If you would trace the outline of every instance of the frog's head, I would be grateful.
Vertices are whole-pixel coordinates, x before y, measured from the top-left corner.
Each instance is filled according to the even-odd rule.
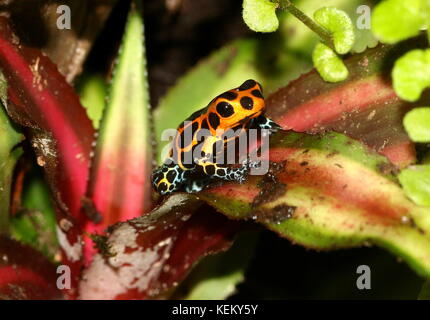
[[[209,105],[207,114],[210,127],[214,130],[218,129],[227,130],[236,126],[247,122],[254,118],[258,117],[264,111],[265,105],[264,99],[262,93],[262,88],[260,84],[254,80],[250,79],[245,81],[242,85],[234,89],[225,92],[215,98]]]

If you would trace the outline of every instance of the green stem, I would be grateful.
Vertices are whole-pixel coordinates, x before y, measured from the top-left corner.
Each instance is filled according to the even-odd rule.
[[[316,23],[303,12],[299,9],[289,0],[271,0],[278,4],[280,9],[289,11],[292,14],[310,29],[314,32],[319,35],[323,42],[327,45],[333,50],[335,51],[334,45],[332,40],[331,33]]]

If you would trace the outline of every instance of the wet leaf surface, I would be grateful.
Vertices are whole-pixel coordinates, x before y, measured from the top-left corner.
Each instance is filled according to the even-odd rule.
[[[160,206],[147,215],[113,226],[104,245],[105,253],[96,255],[92,264],[84,273],[80,288],[80,299],[137,299],[162,298],[180,283],[197,261],[203,257],[226,249],[230,246],[232,238],[240,226],[239,222],[231,221],[221,215],[217,214],[202,202],[186,195],[178,193],[170,197]]]

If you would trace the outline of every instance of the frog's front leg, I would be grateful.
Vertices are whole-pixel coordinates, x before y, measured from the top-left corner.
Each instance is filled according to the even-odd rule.
[[[178,164],[172,162],[168,164],[164,164],[153,172],[151,178],[153,187],[156,191],[162,195],[165,195],[181,189],[186,181],[187,171],[183,170]]]
[[[275,133],[279,130],[283,128],[275,122],[269,118],[263,115],[261,115],[254,119],[253,127],[256,127],[262,129],[269,130],[269,134],[271,134]]]

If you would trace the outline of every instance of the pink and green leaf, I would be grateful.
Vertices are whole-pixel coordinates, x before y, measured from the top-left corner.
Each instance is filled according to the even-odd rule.
[[[332,249],[344,247],[353,247],[373,244],[381,246],[400,256],[420,274],[426,277],[430,276],[430,209],[418,206],[408,199],[393,175],[395,167],[382,156],[353,140],[337,133],[332,133],[322,136],[301,134],[290,132],[281,132],[271,139],[270,159],[273,163],[270,172],[264,177],[253,176],[245,185],[228,184],[211,188],[199,196],[221,212],[232,218],[241,219],[253,219],[294,242],[316,249]]]
[[[107,105],[105,109],[95,150],[95,156],[91,174],[88,196],[94,203],[95,209],[101,220],[88,225],[88,231],[101,233],[111,224],[135,218],[147,212],[153,207],[151,196],[152,191],[149,179],[151,170],[151,130],[149,117],[150,110],[145,58],[142,9],[139,1],[133,1],[131,9],[129,14],[122,45],[112,81]],[[91,246],[86,246],[89,251]]]
[[[402,100],[397,96],[392,86],[386,66],[399,54],[394,47],[379,46],[345,60],[345,64],[350,72],[349,80],[338,83],[327,83],[314,71],[309,72],[267,98],[268,114],[285,129],[292,129],[296,131],[320,133],[330,130],[344,133],[363,142],[386,156],[394,163],[400,167],[407,166],[415,161],[415,152],[413,144],[404,129],[402,121],[404,114],[414,106]],[[430,97],[426,95],[421,103],[428,101]]]

